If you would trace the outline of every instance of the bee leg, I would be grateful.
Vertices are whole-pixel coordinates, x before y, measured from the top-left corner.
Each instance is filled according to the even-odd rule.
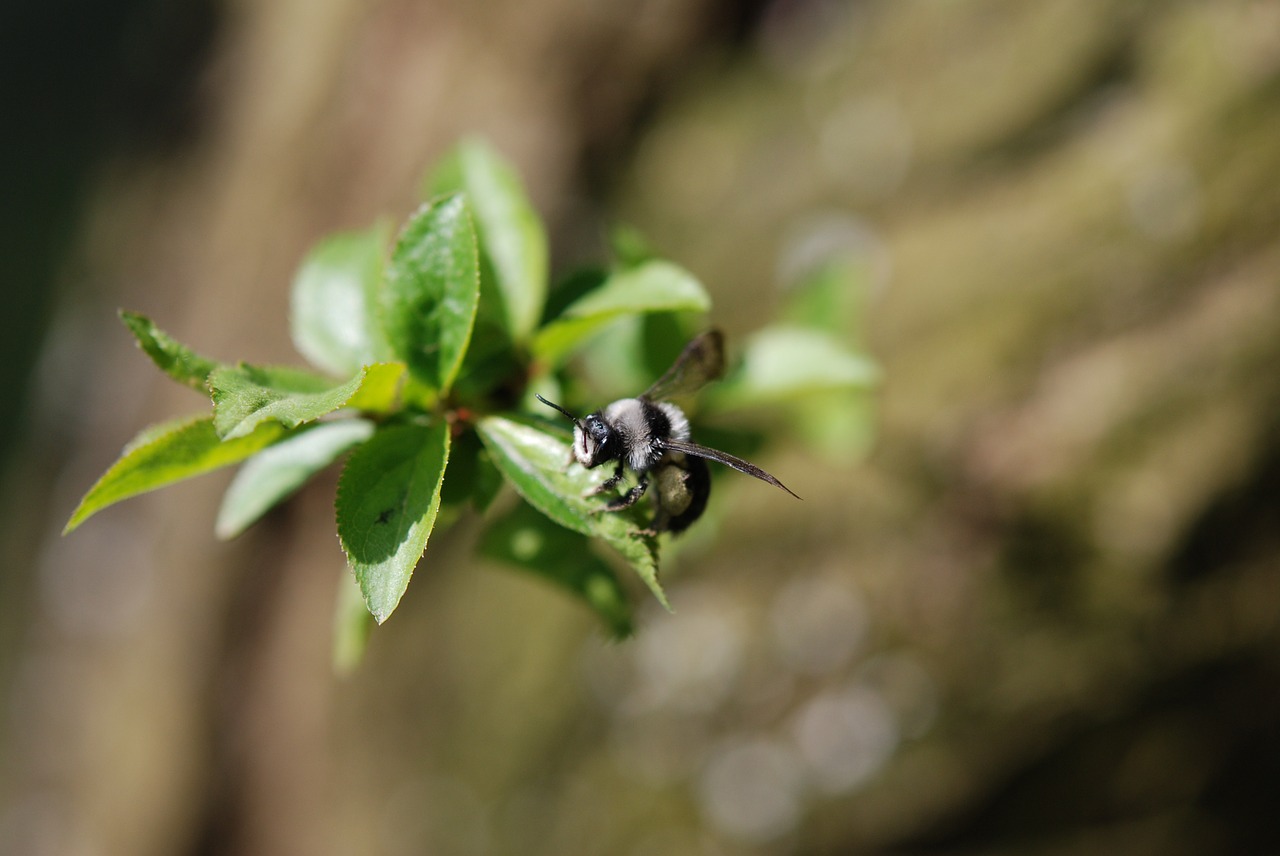
[[[605,506],[604,510],[609,512],[618,511],[629,507],[633,505],[642,497],[646,490],[648,485],[647,475],[640,475],[637,484],[622,496],[612,501]]]
[[[584,496],[595,496],[613,489],[623,477],[624,473],[624,463],[619,461],[614,473],[607,479],[598,486],[587,492]]]

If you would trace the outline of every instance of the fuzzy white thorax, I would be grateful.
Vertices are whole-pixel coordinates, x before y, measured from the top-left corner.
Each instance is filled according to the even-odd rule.
[[[680,408],[669,402],[657,402],[656,406],[662,410],[667,417],[670,424],[670,438],[684,441],[689,439],[691,433],[688,419]]]
[[[667,402],[651,402],[637,398],[619,399],[602,410],[602,418],[613,428],[622,444],[627,465],[635,472],[644,473],[662,458],[662,441],[669,438],[689,439],[689,422],[678,407]],[[660,434],[655,433],[657,426],[653,424],[652,409],[659,411],[670,426]],[[584,447],[584,451],[594,451]]]

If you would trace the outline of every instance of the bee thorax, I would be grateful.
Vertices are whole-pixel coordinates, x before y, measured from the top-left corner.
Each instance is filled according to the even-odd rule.
[[[671,438],[686,439],[689,434],[688,421],[678,407],[666,402],[653,402],[643,398],[632,398],[615,401],[601,412],[602,419],[618,437],[620,456],[633,471],[644,474],[661,460],[665,450],[664,441]]]
[[[675,405],[668,402],[659,402],[653,405],[662,411],[668,420],[669,429],[666,433],[667,438],[679,440],[689,440],[691,432],[689,422],[682,410]]]

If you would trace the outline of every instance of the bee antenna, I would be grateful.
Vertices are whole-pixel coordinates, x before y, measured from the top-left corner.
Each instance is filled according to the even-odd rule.
[[[535,393],[535,397],[544,404],[558,411],[572,421],[575,426],[581,428],[581,422],[576,416],[561,406],[550,401],[540,395]]]

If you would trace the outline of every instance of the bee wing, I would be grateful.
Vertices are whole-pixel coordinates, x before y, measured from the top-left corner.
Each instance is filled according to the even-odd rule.
[[[719,329],[710,329],[690,341],[667,372],[642,394],[643,399],[663,400],[692,394],[707,383],[720,378],[724,373],[724,337]]]
[[[666,450],[716,461],[782,489],[796,498],[801,498],[766,471],[738,457],[689,441],[672,439],[664,440]]]

